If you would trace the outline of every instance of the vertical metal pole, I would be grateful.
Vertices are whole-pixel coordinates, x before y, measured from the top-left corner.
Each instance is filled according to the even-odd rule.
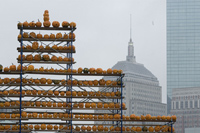
[[[122,109],[122,105],[123,99],[122,98],[123,88],[122,90],[123,86],[122,75],[121,76],[121,133],[123,132],[122,129],[123,125],[123,121],[122,114],[123,114]]]
[[[172,130],[173,126],[173,122],[171,120],[171,133],[173,133],[173,128]]]
[[[71,58],[71,72],[70,76],[71,84],[71,100],[70,98],[71,104],[71,133],[72,133],[72,117],[73,119],[72,115],[72,111],[73,113],[72,108],[72,74],[73,64],[72,66],[73,62],[73,59],[72,61],[73,55],[72,56],[73,48],[73,26],[71,32],[72,35],[71,38],[72,36],[71,41],[71,54],[70,52]]]
[[[21,133],[21,116],[22,102],[22,75],[23,69],[22,71],[23,67],[23,61],[22,63],[23,59],[23,27],[22,25],[20,30],[21,38],[21,42],[20,40],[21,49],[20,56],[21,54],[21,58],[20,65],[21,63],[20,77],[20,99],[19,97],[20,103],[20,117],[19,122],[20,128],[19,133]]]

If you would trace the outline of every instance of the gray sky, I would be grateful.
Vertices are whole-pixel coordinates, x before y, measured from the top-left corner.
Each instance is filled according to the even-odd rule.
[[[75,32],[77,41],[74,43],[76,47],[77,52],[74,57],[77,63],[73,68],[84,67],[93,67],[97,68],[100,67],[104,69],[110,68],[119,61],[125,60],[127,53],[127,48],[130,37],[130,14],[132,14],[132,37],[134,42],[136,61],[143,64],[147,68],[157,77],[163,89],[163,102],[166,103],[166,0],[56,0],[42,0],[44,1],[38,0],[33,1],[25,0],[7,0],[0,3],[0,15],[1,19],[0,23],[0,39],[1,41],[0,58],[2,66],[8,66],[12,63],[17,64],[16,58],[19,54],[16,49],[19,45],[17,38],[18,33],[17,26],[18,21],[24,22],[25,21],[37,21],[37,19],[43,20],[43,13],[45,9],[49,10],[50,18],[51,22],[56,20],[60,22],[65,21],[73,21],[77,23],[77,29]],[[45,34],[45,30],[40,33]]]

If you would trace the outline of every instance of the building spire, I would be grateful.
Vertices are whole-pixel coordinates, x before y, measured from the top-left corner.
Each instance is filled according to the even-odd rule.
[[[131,26],[132,20],[132,15],[130,13],[130,42],[132,42],[132,24]]]
[[[132,40],[132,16],[130,13],[130,40],[128,44],[128,55],[126,59],[128,61],[134,63],[136,62],[134,54],[134,48]]]

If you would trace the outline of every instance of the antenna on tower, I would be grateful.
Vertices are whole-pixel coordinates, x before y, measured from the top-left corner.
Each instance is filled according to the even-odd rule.
[[[132,42],[132,14],[130,14],[130,42]]]

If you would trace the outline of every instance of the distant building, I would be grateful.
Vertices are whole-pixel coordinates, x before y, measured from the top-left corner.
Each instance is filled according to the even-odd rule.
[[[133,43],[131,38],[130,41],[128,45],[128,55],[126,59],[126,61],[120,61],[111,68],[114,69],[122,69],[125,76],[123,79],[124,85],[125,83],[125,88],[123,88],[123,96],[125,97],[122,101],[126,104],[127,110],[124,110],[123,113],[126,116],[130,116],[131,114],[142,115],[150,114],[153,116],[161,115],[166,115],[167,108],[166,104],[162,104],[162,92],[161,87],[157,78],[146,68],[145,68],[143,64],[137,63],[134,54],[134,48]],[[104,79],[109,80],[116,80],[116,77],[104,77]],[[102,112],[106,113],[106,111],[100,111]]]
[[[196,88],[176,88],[172,90],[172,94],[171,109],[171,114],[177,116],[177,122],[175,123],[175,127],[176,133],[187,133],[189,132],[186,132],[186,128],[190,128],[191,129],[187,129],[187,131],[193,130],[191,128],[193,128],[200,127],[200,87]],[[195,132],[191,132],[189,133],[193,133]]]
[[[199,40],[200,32],[200,0],[167,0],[167,94],[168,114],[171,107],[172,89],[175,88],[196,87],[200,87],[200,59],[199,61],[200,55],[200,38]]]

